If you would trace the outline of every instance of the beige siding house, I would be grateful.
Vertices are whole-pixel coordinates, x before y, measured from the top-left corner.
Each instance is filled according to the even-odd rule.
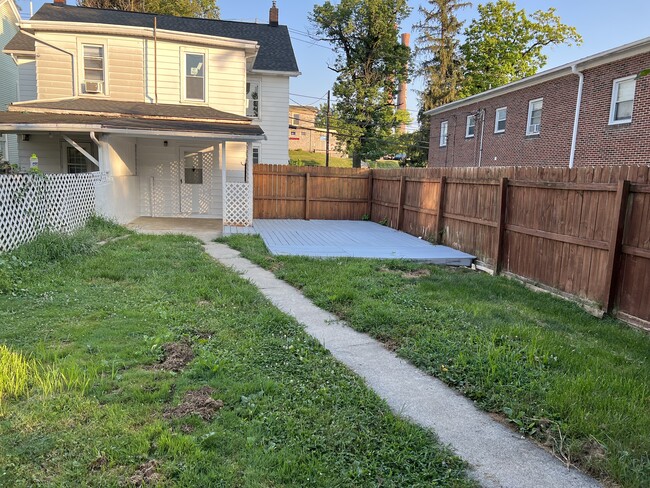
[[[18,100],[18,81],[19,71],[16,65],[10,57],[0,55],[0,111],[6,110],[7,106]],[[4,48],[18,32],[19,13],[13,0],[0,0],[0,51]],[[17,139],[16,135],[0,133],[0,163],[4,161],[14,164],[18,163],[18,154]]]
[[[103,214],[126,223],[140,216],[169,217],[183,216],[222,219],[229,224],[250,224],[252,219],[252,165],[256,163],[288,164],[286,125],[289,109],[289,79],[299,73],[287,28],[277,24],[278,10],[273,6],[268,24],[206,20],[68,6],[62,1],[44,5],[29,21],[20,22],[21,31],[6,46],[3,53],[15,59],[19,75],[19,98],[0,119],[0,131],[20,134],[18,159],[24,170],[29,168],[31,155],[36,154],[39,168],[46,172],[102,171],[107,183],[98,196]]]

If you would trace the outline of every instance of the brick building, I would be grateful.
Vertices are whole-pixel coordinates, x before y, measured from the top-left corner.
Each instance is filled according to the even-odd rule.
[[[325,153],[327,145],[326,142],[326,129],[321,127],[316,127],[315,123],[318,109],[311,107],[294,105],[290,105],[289,116],[289,150],[301,150],[314,153]],[[340,150],[336,131],[330,130],[330,154],[339,157],[344,157],[345,153]]]
[[[591,56],[473,96],[447,104],[427,112],[431,117],[431,129],[429,145],[429,166],[440,167],[531,165],[566,167],[620,164],[650,164],[650,76],[638,77],[639,72],[650,67],[650,37],[608,51]]]

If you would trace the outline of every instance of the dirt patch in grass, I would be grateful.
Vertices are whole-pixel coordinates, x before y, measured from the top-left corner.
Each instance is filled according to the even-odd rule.
[[[162,475],[156,471],[160,463],[154,459],[140,465],[136,471],[127,481],[127,486],[133,486],[138,487],[156,484],[162,480]]]
[[[430,269],[420,269],[408,271],[399,270],[386,268],[387,267],[382,267],[378,270],[383,273],[397,274],[401,275],[404,279],[416,279],[430,276]]]
[[[162,362],[156,366],[156,369],[176,372],[180,371],[194,358],[194,354],[189,344],[180,342],[175,342],[163,345],[162,348],[164,352],[164,358]]]
[[[89,467],[90,471],[100,471],[104,469],[108,464],[108,458],[104,455],[102,454],[96,459],[90,463]]]
[[[212,420],[218,410],[224,407],[223,401],[213,399],[212,394],[216,391],[207,385],[197,390],[188,391],[185,395],[182,402],[176,407],[167,410],[164,415],[167,419],[186,417],[192,415],[197,415],[206,421]]]

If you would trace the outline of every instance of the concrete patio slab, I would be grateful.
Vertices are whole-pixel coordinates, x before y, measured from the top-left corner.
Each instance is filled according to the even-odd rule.
[[[434,245],[424,240],[375,223],[366,221],[276,220],[257,219],[254,223],[254,229],[261,236],[270,252],[276,255],[291,255],[320,258],[341,257],[371,258],[378,259],[401,259],[438,264],[461,266],[470,266],[475,257],[445,246]]]
[[[127,227],[142,233],[159,235],[164,234],[187,234],[194,235],[204,240],[212,240],[222,235],[223,229],[223,224],[221,219],[202,218],[146,217],[139,217],[127,225]]]

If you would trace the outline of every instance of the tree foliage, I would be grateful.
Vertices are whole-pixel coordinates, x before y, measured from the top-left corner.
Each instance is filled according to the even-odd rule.
[[[219,8],[216,3],[216,0],[79,0],[78,5],[86,7],[151,13],[190,17],[196,17],[212,19],[219,19]]]
[[[529,15],[522,9],[518,10],[514,2],[506,0],[499,0],[478,6],[479,17],[473,20],[465,32],[466,39],[461,48],[465,64],[465,79],[463,83],[462,95],[468,96],[515,81],[534,74],[545,65],[547,58],[543,53],[543,48],[550,45],[581,43],[582,39],[574,27],[563,24],[552,7],[545,11],[539,10]]]
[[[408,119],[408,114],[395,110],[394,97],[400,82],[408,77],[409,48],[401,45],[398,39],[398,27],[411,11],[406,0],[342,0],[337,5],[328,0],[323,5],[316,5],[310,15],[310,19],[315,28],[317,37],[332,44],[336,53],[336,59],[330,68],[338,74],[333,90],[336,101],[333,108],[333,112],[340,138],[344,140],[353,159],[354,166],[359,167],[363,158],[375,158],[383,154],[385,141],[395,128]]]
[[[428,0],[429,8],[420,5],[419,9],[422,19],[413,26],[418,33],[415,54],[419,62],[416,69],[418,75],[424,78],[425,86],[421,94],[421,111],[426,111],[453,101],[457,99],[463,74],[462,60],[459,49],[460,45],[459,36],[463,23],[457,16],[457,11],[470,6],[470,2],[459,0]]]

